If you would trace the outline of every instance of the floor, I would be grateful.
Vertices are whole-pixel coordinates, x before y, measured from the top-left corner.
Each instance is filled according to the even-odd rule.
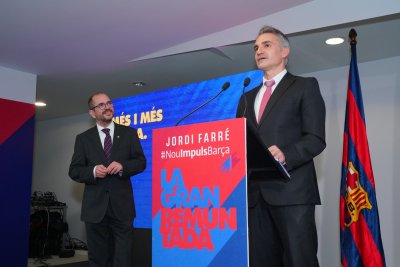
[[[65,258],[61,258],[57,255],[53,255],[49,258],[40,259],[34,258],[29,258],[28,261],[28,267],[35,267],[50,266],[54,266],[67,264],[81,262],[87,262],[88,260],[87,251],[82,251],[76,250],[74,255],[73,257]]]

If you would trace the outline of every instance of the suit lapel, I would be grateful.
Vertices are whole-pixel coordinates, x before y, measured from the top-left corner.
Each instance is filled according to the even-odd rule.
[[[95,144],[94,149],[97,151],[96,154],[101,155],[101,156],[105,162],[105,159],[104,152],[103,148],[99,134],[97,127],[98,126],[94,126],[93,129],[92,127],[89,134],[91,135],[91,140],[94,140]]]
[[[262,84],[261,83],[258,87],[253,90],[249,92],[248,104],[246,113],[250,114],[249,116],[245,116],[255,125],[258,125],[254,109],[255,100],[258,93],[261,88]]]
[[[282,79],[278,85],[275,89],[268,102],[261,119],[260,121],[260,125],[262,124],[265,119],[271,111],[275,105],[283,96],[288,89],[295,81],[295,77],[291,74],[288,72]]]
[[[113,154],[114,156],[117,150],[118,152],[118,145],[119,147],[121,140],[120,142],[121,136],[121,126],[115,123],[114,124],[114,129],[113,144],[111,152],[111,158],[113,158]]]

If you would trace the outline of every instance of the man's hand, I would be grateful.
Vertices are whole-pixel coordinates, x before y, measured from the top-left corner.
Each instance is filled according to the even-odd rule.
[[[113,161],[107,168],[107,173],[113,175],[117,174],[121,172],[122,172],[123,168],[123,166],[119,163],[115,161]]]
[[[279,161],[282,165],[286,164],[285,157],[284,153],[275,145],[272,146],[268,148],[268,149],[272,155],[273,155],[275,159]]]
[[[95,174],[96,178],[104,178],[107,174],[108,173],[107,168],[103,165],[97,165],[95,169]]]

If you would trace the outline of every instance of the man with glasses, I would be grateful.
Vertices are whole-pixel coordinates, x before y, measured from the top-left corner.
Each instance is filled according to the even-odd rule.
[[[136,130],[132,128],[116,124],[112,121],[114,113],[113,103],[105,93],[99,92],[90,97],[88,103],[90,116],[96,121],[96,126],[80,134],[76,138],[74,150],[69,170],[69,175],[75,182],[85,183],[81,214],[81,220],[85,222],[90,266],[98,266],[131,267],[132,249],[132,225],[135,214],[135,210],[130,177],[143,171],[146,166],[146,161]]]

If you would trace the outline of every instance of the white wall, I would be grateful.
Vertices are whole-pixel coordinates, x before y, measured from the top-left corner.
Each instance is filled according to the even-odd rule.
[[[61,119],[48,120],[41,122],[37,122],[35,132],[35,139],[34,162],[32,186],[32,191],[53,192],[56,194],[58,201],[63,202],[67,204],[67,221],[69,225],[69,233],[71,237],[80,239],[86,242],[86,238],[84,230],[84,225],[80,220],[80,213],[83,190],[84,186],[71,180],[68,175],[69,166],[73,152],[75,136],[93,125],[87,113],[81,115],[68,117]]]
[[[394,203],[399,203],[400,198],[396,191],[400,188],[400,183],[396,176],[400,171],[399,151],[400,115],[400,57],[395,58],[359,64],[359,69],[371,158],[375,178],[377,199],[381,223],[380,224],[387,266],[400,266],[400,256],[397,252],[400,244],[400,232],[397,226],[400,222],[400,211]],[[319,248],[319,258],[322,266],[340,266],[339,219],[339,192],[340,188],[343,133],[346,101],[348,68],[346,67],[309,74],[305,76],[315,76],[319,81],[327,110],[326,126],[327,138],[327,148],[317,159],[319,186],[323,205],[317,208],[317,218],[320,247]]]
[[[399,203],[400,197],[395,191],[400,188],[400,180],[395,178],[400,171],[399,156],[400,147],[399,142],[395,142],[400,133],[400,90],[400,57],[359,64],[359,68],[371,157],[374,172],[381,223],[382,236],[386,257],[387,266],[400,266],[400,254],[395,252],[400,245],[400,232],[396,227],[400,222],[400,212],[394,203]],[[333,267],[340,266],[339,221],[339,195],[343,132],[346,100],[348,67],[343,67],[304,75],[318,78],[327,109],[327,149],[316,159],[319,184],[323,205],[318,207],[316,217],[319,236],[319,253],[320,265],[326,267]],[[68,169],[73,150],[75,135],[83,131],[92,125],[87,114],[61,119],[37,122],[34,168],[33,190],[52,191],[56,193],[59,201],[68,203],[68,214],[67,219],[70,226],[70,235],[86,241],[83,224],[79,219],[83,186],[72,181],[68,176]]]
[[[34,103],[36,98],[36,75],[7,68],[0,66],[0,97],[6,99],[28,103]]]

